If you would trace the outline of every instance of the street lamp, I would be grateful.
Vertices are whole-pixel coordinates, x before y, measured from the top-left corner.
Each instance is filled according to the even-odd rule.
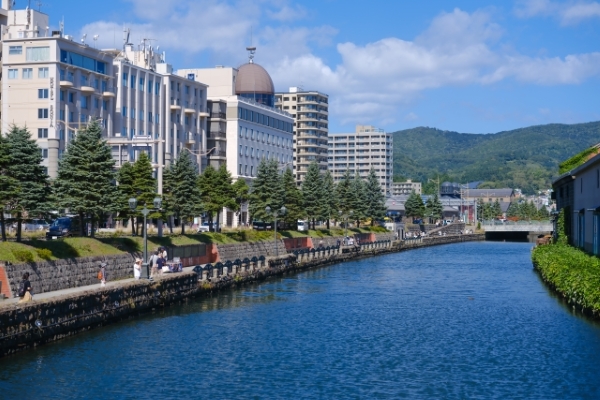
[[[147,275],[143,278],[150,279],[149,265],[148,260],[147,235],[147,216],[150,212],[145,203],[144,202],[144,207],[141,211],[144,217],[144,225],[143,230],[144,234],[143,236],[144,246],[144,250],[143,267],[145,263],[145,268]],[[131,209],[136,211],[137,203],[137,198],[130,198],[128,202]],[[162,204],[161,198],[157,197],[153,201],[154,209],[160,209]]]
[[[281,209],[277,210],[273,210],[268,206],[264,208],[267,215],[272,215],[274,218],[274,232],[275,250],[275,254],[277,258],[278,256],[278,252],[277,233],[277,217],[281,215],[282,217],[287,211],[286,206],[282,206]]]
[[[344,213],[341,209],[339,212],[339,213],[341,217],[345,220],[345,228],[344,241],[346,240],[347,236],[347,232],[349,221],[349,215],[350,217],[353,213],[353,211],[351,210],[347,212]]]

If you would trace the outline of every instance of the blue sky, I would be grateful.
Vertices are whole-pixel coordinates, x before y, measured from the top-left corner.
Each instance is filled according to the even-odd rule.
[[[131,28],[135,44],[143,37],[155,39],[154,45],[167,52],[167,60],[177,68],[210,67],[217,65],[238,66],[247,61],[245,49],[251,38],[258,49],[255,60],[269,71],[279,91],[294,85],[330,94],[330,132],[353,131],[355,124],[371,124],[389,131],[424,126],[469,133],[493,133],[537,124],[600,121],[600,2],[588,0],[442,1],[394,1],[372,0],[368,2],[329,0],[295,2],[291,0],[110,0],[103,2],[84,2],[72,0],[44,0],[41,10],[49,14],[54,27],[64,16],[66,33],[76,36],[99,34],[98,47],[121,47],[123,26]],[[17,0],[18,9],[27,6],[27,0]]]

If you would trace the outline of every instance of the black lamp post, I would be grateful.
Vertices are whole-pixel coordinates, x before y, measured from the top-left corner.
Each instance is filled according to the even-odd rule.
[[[277,217],[281,215],[282,217],[287,211],[287,209],[283,206],[278,210],[273,210],[268,206],[266,207],[265,208],[265,212],[269,215],[273,215],[274,219],[274,231],[275,249],[275,253],[276,257],[278,257],[278,253],[277,232]]]
[[[144,235],[143,234],[144,247],[144,251],[143,266],[145,266],[146,274],[144,278],[149,279],[150,275],[148,259],[147,236],[147,215],[151,212],[144,203],[144,207],[141,211],[144,217],[144,225],[143,229]],[[162,204],[162,198],[156,197],[153,201],[154,209],[160,209]],[[135,211],[137,206],[137,198],[130,198],[128,202],[131,209]]]

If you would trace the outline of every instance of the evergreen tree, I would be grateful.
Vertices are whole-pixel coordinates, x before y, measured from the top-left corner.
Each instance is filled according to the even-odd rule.
[[[266,214],[265,209],[268,205],[273,210],[278,210],[284,205],[285,195],[284,191],[278,171],[278,166],[277,161],[273,159],[269,160],[263,159],[258,167],[257,176],[252,183],[250,196],[249,209],[252,219],[258,221],[265,221],[272,220],[274,216]]]
[[[538,212],[538,217],[541,219],[548,219],[550,216],[550,214],[546,206],[547,205],[542,205],[542,206]]]
[[[304,180],[301,187],[303,202],[305,211],[310,221],[312,221],[312,229],[315,229],[315,223],[316,219],[322,216],[323,204],[323,184],[318,165],[316,161],[313,161],[309,166]]]
[[[491,209],[492,214],[492,218],[501,218],[502,216],[502,211],[501,206],[498,199],[496,199],[492,206],[492,211]]]
[[[327,223],[327,229],[330,229],[330,220],[334,218],[337,219],[339,208],[337,194],[337,190],[332,174],[328,170],[322,178],[323,188],[323,214],[326,219]]]
[[[511,202],[507,210],[507,217],[518,217],[518,210],[519,206],[517,202]]]
[[[440,198],[439,197],[437,191],[433,196],[431,212],[434,219],[441,219],[443,216],[443,206]]]
[[[135,178],[132,164],[128,162],[125,162],[118,171],[117,176],[118,185],[117,189],[120,207],[119,208],[119,216],[124,220],[131,218],[131,226],[132,234],[135,234],[135,225],[134,218],[136,213],[130,209],[128,202],[130,198],[135,198],[137,195],[134,188],[134,184]]]
[[[94,236],[95,221],[101,218],[104,212],[117,211],[119,203],[114,183],[115,179],[114,167],[115,163],[112,157],[111,150],[106,141],[102,139],[102,130],[97,121],[92,121],[88,126],[78,132],[74,139],[70,141],[66,151],[58,166],[58,174],[54,187],[56,197],[59,206],[78,214],[80,221],[80,234],[84,237],[85,215],[91,216],[91,235]]]
[[[212,232],[214,229],[214,225],[213,220],[219,211],[220,209],[220,205],[216,189],[218,186],[218,172],[210,165],[208,165],[203,172],[197,179],[197,183],[200,193],[200,198],[209,223],[209,228]]]
[[[417,193],[413,190],[407,199],[404,205],[405,209],[405,214],[407,217],[418,218],[422,218],[425,213],[425,207],[422,200],[421,196],[416,194]]]
[[[47,173],[41,163],[43,159],[40,147],[31,138],[30,132],[25,128],[20,128],[13,125],[6,136],[6,142],[10,150],[9,161],[5,171],[7,177],[16,184],[9,199],[5,199],[5,204],[12,214],[16,214],[17,220],[17,241],[21,242],[21,233],[23,212],[33,215],[43,213],[48,211],[51,190],[49,185]]]
[[[169,168],[167,173],[163,174],[164,182],[163,189],[167,188],[168,198],[166,206],[175,215],[181,220],[181,235],[185,234],[185,224],[201,211],[201,194],[197,182],[198,173],[196,167],[187,151],[182,151],[176,160]]]
[[[216,191],[218,202],[221,206],[217,213],[217,225],[221,219],[219,217],[224,208],[235,210],[237,206],[235,194],[233,187],[232,177],[225,164],[220,166],[217,172],[217,184]]]
[[[364,188],[366,200],[367,217],[371,219],[371,226],[374,226],[376,220],[382,220],[385,218],[387,209],[385,205],[385,197],[381,190],[381,187],[374,168],[372,166]]]
[[[348,214],[352,210],[351,199],[352,199],[351,192],[352,189],[351,186],[352,179],[348,170],[347,170],[344,175],[340,181],[336,186],[336,194],[338,205],[339,210],[344,214]]]
[[[236,205],[234,210],[237,216],[238,220],[238,224],[240,224],[247,221],[241,221],[241,212],[243,204],[249,200],[249,193],[250,189],[246,182],[246,180],[242,178],[238,178],[232,186],[232,188],[235,198],[235,203]]]
[[[355,221],[357,229],[360,226],[361,222],[368,217],[368,198],[365,183],[357,172],[355,176],[351,183],[351,205],[353,212],[353,217]]]
[[[434,219],[433,214],[433,196],[429,196],[426,202],[425,203],[425,217],[428,217],[430,220],[427,222],[430,223],[432,222],[431,219]]]
[[[6,223],[3,210],[9,206],[9,202],[17,195],[19,186],[17,181],[9,175],[8,170],[11,161],[9,144],[8,143],[7,138],[0,134],[0,226],[3,243],[7,240],[5,227]]]
[[[297,221],[303,219],[305,214],[303,206],[302,194],[295,181],[291,168],[287,168],[284,172],[281,178],[282,180],[282,185],[284,189],[285,205],[287,212],[282,218],[284,221],[286,226],[295,229],[297,228]]]
[[[137,207],[136,214],[138,227],[143,220],[142,210],[145,206],[150,209],[153,207],[154,198],[157,198],[157,186],[156,181],[153,177],[153,172],[149,155],[145,152],[141,152],[133,166],[133,174],[134,176],[133,189],[136,194],[134,197],[137,199]],[[149,214],[148,218],[150,219],[161,216],[158,212],[154,212]],[[138,229],[136,225],[136,234]]]

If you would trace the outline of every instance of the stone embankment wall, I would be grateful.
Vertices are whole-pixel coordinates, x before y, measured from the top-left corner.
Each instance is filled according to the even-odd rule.
[[[462,235],[419,239],[410,241],[382,242],[363,246],[360,251],[356,248],[317,251],[310,254],[304,254],[298,258],[293,255],[286,254],[278,258],[272,258],[266,263],[250,268],[241,268],[236,273],[221,271],[208,277],[205,271],[179,273],[162,276],[153,283],[145,280],[135,281],[125,281],[109,288],[102,288],[66,295],[42,302],[0,304],[0,356],[9,355],[18,351],[52,342],[111,323],[134,317],[138,314],[200,296],[209,295],[216,291],[238,287],[245,284],[263,280],[270,277],[356,259],[427,246],[484,239],[484,235]],[[91,258],[90,263],[100,261]]]

